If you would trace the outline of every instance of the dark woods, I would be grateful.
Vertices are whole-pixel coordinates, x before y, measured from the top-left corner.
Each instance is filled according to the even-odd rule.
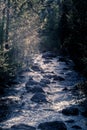
[[[87,30],[87,1],[85,0],[43,0],[24,0],[26,1],[20,0],[0,0],[0,51],[0,80],[1,80],[10,76],[11,77],[15,76],[15,75],[22,66],[23,64],[23,60],[25,55],[24,52],[25,52],[24,48],[27,48],[22,44],[24,35],[20,40],[17,38],[18,34],[20,38],[21,32],[17,33],[18,29],[19,31],[19,26],[22,26],[26,21],[30,21],[34,24],[35,21],[33,20],[32,16],[37,17],[38,17],[39,29],[38,28],[41,38],[42,38],[41,43],[41,47],[45,47],[50,49],[51,50],[57,50],[57,48],[61,48],[63,50],[64,54],[69,54],[80,69],[86,76],[87,74],[87,36],[86,38]],[[23,19],[25,19],[26,20],[22,23]],[[27,23],[26,26],[28,26],[29,27]]]
[[[87,5],[87,1],[85,0],[84,1],[78,0],[72,0],[70,4],[66,3],[69,1],[65,0],[62,5],[63,10],[60,22],[61,33],[60,34],[61,44],[63,49],[66,49],[71,56],[74,61],[77,65],[80,70],[86,75],[87,75],[87,36],[86,38],[87,30],[87,8],[86,10]]]

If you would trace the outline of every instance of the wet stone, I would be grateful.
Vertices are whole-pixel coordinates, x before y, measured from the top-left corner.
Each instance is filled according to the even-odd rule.
[[[77,125],[73,125],[75,126],[72,126],[72,128],[80,130],[81,130],[83,129],[79,126]]]
[[[87,110],[86,110],[81,113],[82,115],[83,116],[87,118]]]
[[[9,107],[7,105],[3,104],[4,105],[0,105],[0,122],[4,121],[4,120],[8,119],[8,117],[10,113]]]
[[[44,130],[67,130],[67,128],[65,124],[61,121],[56,121],[52,122],[48,122],[42,123],[38,126],[39,129]]]
[[[27,91],[27,92],[38,93],[39,92],[44,93],[43,89],[41,87],[33,86],[35,87],[31,86],[33,87],[26,87]]]
[[[63,77],[55,75],[53,78],[54,80],[63,81],[65,80]]]
[[[62,62],[66,62],[66,58],[62,57],[60,57],[58,61]]]
[[[44,79],[45,78],[51,79],[54,78],[54,75],[48,74],[49,75],[44,75]]]
[[[75,121],[71,119],[71,120],[64,121],[67,123],[74,123]]]
[[[67,67],[62,69],[65,70],[65,71],[70,69]]]
[[[41,93],[36,93],[31,99],[31,101],[38,103],[47,103],[48,102],[46,98],[45,94]]]
[[[0,85],[0,96],[5,94],[5,90],[3,86],[2,88]]]
[[[9,90],[10,86],[4,83],[0,83],[0,97],[1,97],[6,95],[8,90]]]
[[[0,122],[2,122],[10,118],[12,113],[13,111],[14,113],[15,108],[18,108],[21,106],[21,103],[16,100],[11,99],[7,98],[5,99],[0,99]],[[15,107],[15,106],[16,106],[17,107]]]
[[[30,80],[26,83],[26,87],[29,87],[31,85],[37,85],[38,83],[38,82],[32,79],[28,79]]]
[[[33,65],[31,68],[32,70],[37,71],[42,71],[42,69],[37,65]]]
[[[1,128],[0,126],[0,130],[9,130],[11,129]]]
[[[63,108],[62,112],[64,115],[71,116],[69,115],[75,116],[79,114],[79,112],[78,108],[69,107],[64,109]]]
[[[46,83],[40,81],[37,86],[44,87],[48,87]]]
[[[66,86],[63,90],[64,91],[68,91],[69,90]]]
[[[43,78],[45,79],[41,79],[40,83],[41,82],[45,84],[50,84],[50,80]]]
[[[24,79],[25,77],[26,76],[20,75],[19,78]]]
[[[48,64],[53,61],[50,60],[46,60],[45,59],[44,64]]]
[[[56,54],[52,52],[53,53],[49,52],[47,52],[43,54],[42,57],[43,58],[48,59],[57,57],[57,55]]]
[[[23,124],[18,124],[20,125],[15,125],[11,127],[11,130],[36,130],[36,128],[34,127]]]
[[[15,85],[20,84],[19,80],[17,79],[13,79],[15,80],[10,80],[8,83],[8,85]]]

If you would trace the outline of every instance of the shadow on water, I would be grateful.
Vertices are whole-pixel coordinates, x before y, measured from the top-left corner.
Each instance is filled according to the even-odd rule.
[[[28,130],[26,129],[35,130],[36,127],[37,129],[39,124],[44,122],[63,121],[67,127],[67,130],[71,130],[76,129],[75,125],[79,127],[80,126],[81,126],[83,130],[86,130],[87,125],[86,124],[87,119],[83,116],[81,111],[84,109],[84,105],[82,105],[83,101],[85,104],[85,95],[75,90],[74,89],[75,84],[82,82],[86,79],[77,73],[74,69],[74,65],[72,61],[69,58],[65,59],[64,57],[51,52],[44,52],[46,53],[42,53],[33,55],[32,61],[32,65],[27,69],[21,73],[16,78],[18,82],[10,87],[6,89],[2,90],[2,94],[0,98],[0,127],[6,130],[7,129],[16,130]],[[71,114],[69,116],[63,114],[63,109],[65,109],[64,112],[67,113],[67,106],[70,113],[67,114]],[[74,112],[76,109],[77,110],[79,114],[73,116]],[[74,123],[67,123],[71,121],[72,119]]]

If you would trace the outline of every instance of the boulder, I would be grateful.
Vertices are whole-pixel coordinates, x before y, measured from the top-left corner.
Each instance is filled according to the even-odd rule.
[[[59,60],[61,62],[65,62],[67,60],[63,57],[60,57]]]
[[[43,82],[40,81],[37,86],[43,87],[47,87],[47,84]]]
[[[79,127],[81,126],[75,125],[73,126],[72,127],[72,128],[80,130],[83,128]]]
[[[75,121],[71,119],[71,120],[64,121],[67,123],[74,123]]]
[[[36,93],[31,99],[31,101],[38,103],[47,103],[47,100],[45,94],[41,93]]]
[[[9,86],[14,85],[20,84],[20,83],[18,79],[13,79],[15,80],[10,80],[8,81],[8,85],[11,85]]]
[[[39,92],[44,93],[43,89],[41,87],[33,86],[35,87],[31,86],[33,87],[26,87],[27,91],[27,92],[38,93]]]
[[[42,57],[42,58],[49,59],[57,57],[56,53],[51,52],[47,52],[43,54]]]
[[[45,65],[46,64],[48,64],[53,61],[46,59],[48,60],[43,61]]]
[[[0,122],[1,122],[7,119],[9,115],[10,111],[9,112],[9,107],[5,104],[1,105],[0,103]]]
[[[69,90],[66,86],[63,90],[64,91],[68,91]]]
[[[68,107],[64,109],[63,108],[62,112],[64,115],[71,116],[69,115],[75,116],[79,114],[79,112],[78,108]]]
[[[42,70],[38,65],[34,65],[30,67],[32,68],[31,69],[35,71],[42,71]]]
[[[55,75],[53,78],[54,80],[63,81],[65,80],[63,77]]]
[[[1,86],[0,87],[0,96],[3,96],[5,93],[5,88]]]
[[[45,84],[50,84],[50,80],[48,79],[43,78],[43,80],[42,78],[40,82],[44,83]]]
[[[81,113],[82,115],[83,116],[87,118],[87,110],[85,110]]]
[[[28,79],[30,80],[26,83],[26,87],[29,87],[31,85],[38,85],[38,82],[32,79]]]
[[[34,127],[23,124],[17,124],[19,125],[15,125],[11,127],[11,130],[36,130],[36,128]]]
[[[65,124],[61,121],[52,121],[54,122],[49,122],[41,123],[38,127],[39,129],[44,130],[67,130],[67,128]]]

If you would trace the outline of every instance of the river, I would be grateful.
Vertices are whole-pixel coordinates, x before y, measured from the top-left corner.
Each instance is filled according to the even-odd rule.
[[[45,52],[43,53],[35,54],[32,58],[32,65],[28,68],[20,73],[18,75],[15,80],[15,83],[11,85],[4,90],[4,94],[0,97],[0,130],[32,130],[36,129],[47,130],[49,129],[48,126],[43,128],[44,127],[37,127],[41,124],[47,122],[62,121],[65,125],[67,130],[74,130],[78,129],[87,130],[87,118],[82,115],[81,113],[84,109],[84,105],[83,105],[86,99],[85,94],[80,91],[78,91],[74,90],[74,88],[75,84],[83,82],[85,79],[84,77],[80,75],[80,73],[75,71],[73,61],[68,57],[64,58],[66,57],[59,55],[56,56],[56,54],[51,52]],[[73,114],[67,115],[63,113],[63,110],[67,108],[77,108],[78,112]],[[50,127],[52,128],[49,130],[56,130],[58,129]],[[58,130],[62,130],[64,129],[59,128]]]

